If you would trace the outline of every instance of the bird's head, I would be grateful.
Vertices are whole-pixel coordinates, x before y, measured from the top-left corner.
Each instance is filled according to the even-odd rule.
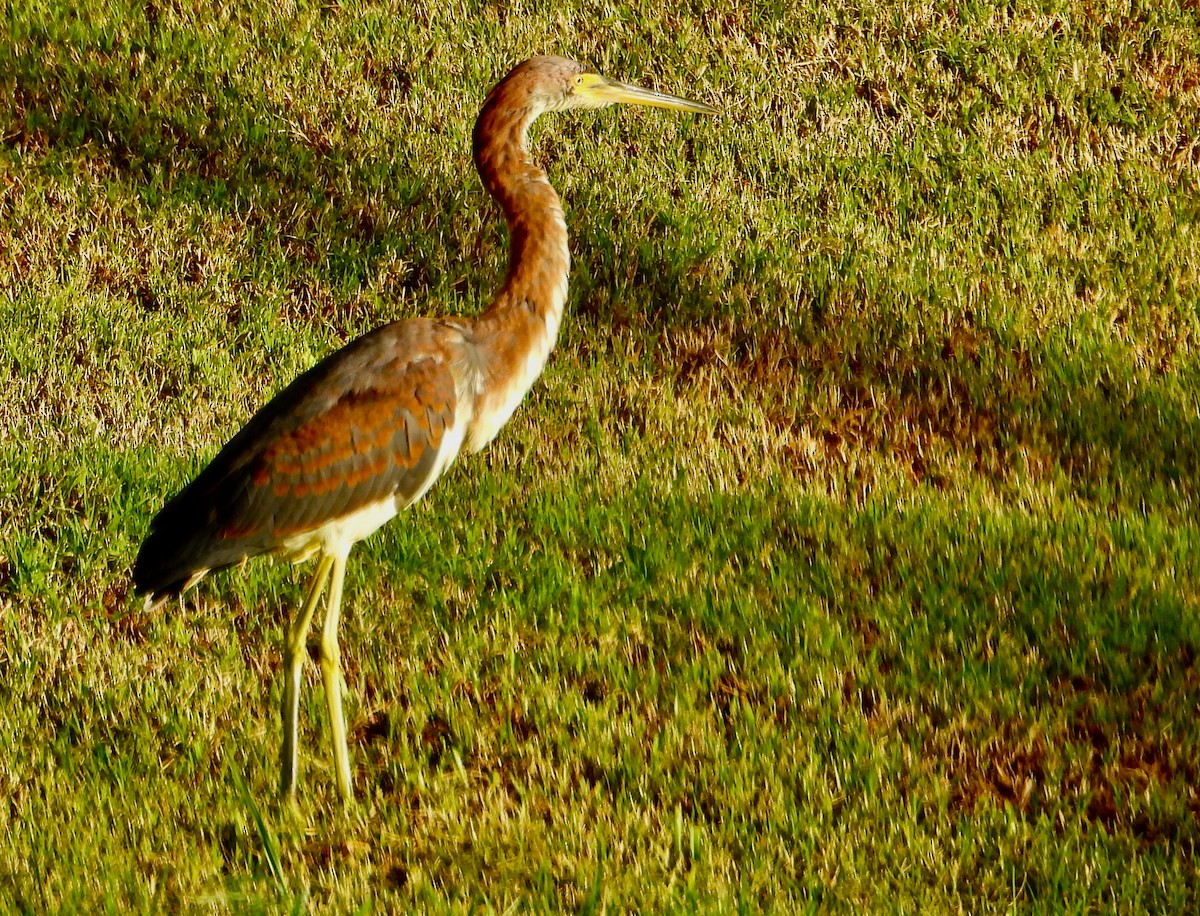
[[[642,105],[713,115],[718,110],[702,103],[610,79],[566,58],[546,56],[529,58],[517,66],[493,89],[489,99],[502,94],[509,97],[524,96],[534,115],[549,111],[560,111],[578,108],[600,108],[619,103]]]

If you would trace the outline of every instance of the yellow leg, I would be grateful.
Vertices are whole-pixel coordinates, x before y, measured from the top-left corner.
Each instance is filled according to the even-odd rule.
[[[297,773],[298,710],[300,685],[307,635],[316,606],[324,589],[334,562],[332,557],[321,555],[303,604],[285,634],[284,649],[284,685],[281,709],[283,736],[280,763],[280,794],[290,799],[294,797]]]
[[[346,555],[341,555],[334,558],[329,594],[321,644],[320,664],[327,700],[336,775],[339,792],[345,802],[350,803],[353,799],[350,768],[342,703],[342,676],[340,666],[340,651],[337,634],[346,562]]]

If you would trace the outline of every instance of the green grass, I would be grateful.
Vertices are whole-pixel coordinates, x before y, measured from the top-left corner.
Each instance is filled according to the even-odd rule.
[[[25,1],[4,6],[0,34],[0,726],[0,910],[85,912],[335,910],[1185,912],[1199,909],[1200,485],[1200,18],[1195,3],[725,4],[721,8],[599,4],[131,3]],[[258,560],[150,616],[130,599],[129,568],[151,516],[267,397],[333,347],[396,317],[478,311],[494,289],[505,259],[505,232],[470,167],[469,132],[482,95],[516,60],[554,51],[722,108],[712,120],[637,109],[548,117],[536,128],[536,151],[563,196],[575,252],[569,316],[545,376],[490,450],[461,462],[419,505],[354,551],[341,633],[357,805],[343,813],[333,785],[319,677],[305,680],[299,814],[276,804],[280,631],[303,590],[303,572]]]

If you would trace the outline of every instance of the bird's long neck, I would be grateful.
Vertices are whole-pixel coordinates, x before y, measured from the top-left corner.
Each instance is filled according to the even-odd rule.
[[[477,450],[494,436],[540,373],[557,337],[566,299],[569,268],[568,238],[561,203],[543,170],[533,160],[526,146],[526,133],[537,112],[505,106],[503,96],[489,98],[475,126],[473,142],[474,159],[485,188],[503,209],[509,232],[510,255],[507,273],[495,301],[475,320],[474,333],[483,361],[483,372],[475,409],[476,421],[467,441],[468,449]]]

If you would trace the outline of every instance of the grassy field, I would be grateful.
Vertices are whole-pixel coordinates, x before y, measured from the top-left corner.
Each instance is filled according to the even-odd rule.
[[[0,911],[566,910],[571,911],[1195,912],[1200,906],[1200,522],[1200,15],[1195,2],[933,2],[657,4],[265,3],[8,0],[0,27],[0,800]],[[545,376],[492,448],[459,464],[419,505],[355,550],[341,629],[357,804],[345,812],[337,800],[315,665],[304,688],[299,814],[276,803],[281,627],[300,597],[305,572],[259,560],[148,616],[130,596],[130,565],[152,515],[268,396],[329,350],[390,319],[480,310],[506,263],[506,233],[470,166],[470,127],[485,91],[520,58],[565,53],[613,75],[718,105],[716,119],[636,109],[549,116],[536,128],[536,151],[563,197],[575,255],[568,319]]]

